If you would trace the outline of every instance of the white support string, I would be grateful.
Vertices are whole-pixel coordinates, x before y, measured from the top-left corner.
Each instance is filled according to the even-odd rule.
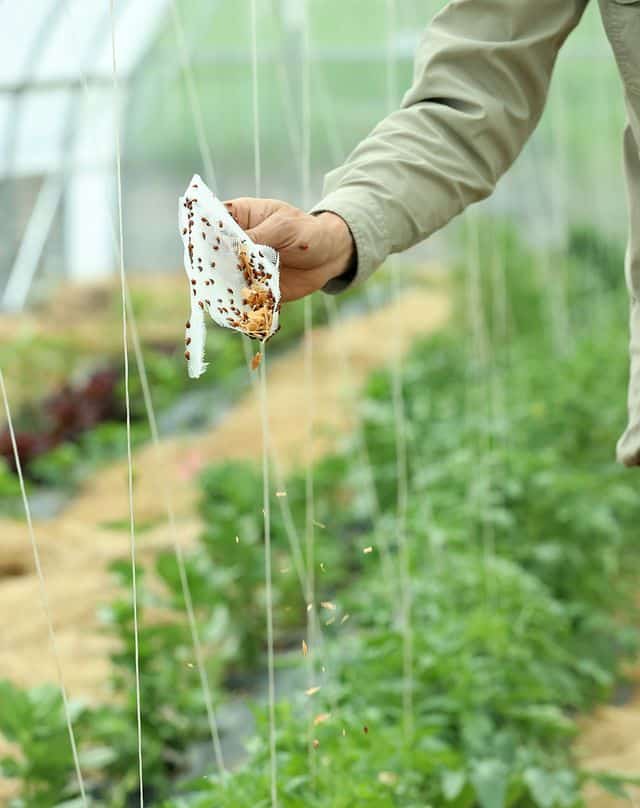
[[[306,211],[310,204],[311,188],[311,58],[309,0],[299,0],[302,8],[301,65],[301,90],[302,134],[301,141],[302,145],[301,154],[301,180],[302,202],[303,209]]]
[[[278,503],[283,519],[288,542],[292,553],[292,557],[303,595],[306,599],[307,591],[305,561],[302,553],[300,539],[294,524],[288,503],[284,497],[278,497]],[[190,108],[196,127],[200,126],[197,122],[202,119],[200,102],[192,79],[189,83],[191,88],[187,96]],[[260,383],[250,368],[252,356],[251,341],[243,338],[243,345],[249,378],[252,384],[257,387]],[[204,165],[213,165],[211,150],[206,137],[198,137],[198,145]],[[270,445],[270,458],[274,468],[278,488],[284,488],[284,480],[277,461],[275,446]],[[185,48],[181,49],[183,69],[186,77],[192,75],[188,53]],[[289,137],[294,138],[295,125],[292,117],[289,126]],[[316,613],[316,630],[321,638],[321,627],[318,615]],[[298,142],[296,146],[292,140],[292,148],[299,153],[302,145]],[[287,114],[291,117],[291,105],[289,105]],[[257,155],[259,162],[261,151],[258,147]],[[258,178],[255,185],[261,185]],[[255,62],[257,66],[257,52]]]
[[[316,59],[312,76],[315,87],[315,96],[320,114],[322,115],[324,128],[332,164],[337,167],[343,162],[348,152],[345,146],[341,130],[339,126],[330,92],[320,62]]]
[[[293,153],[302,161],[301,135],[297,131],[294,117],[292,89],[280,47],[277,52],[279,81],[285,114],[289,144]],[[324,127],[331,147],[332,161],[336,165],[343,160],[344,150],[333,112],[329,113],[328,106],[330,102],[320,69],[317,65],[313,76],[317,81],[317,88],[320,95],[319,107],[323,113]],[[375,486],[375,479],[362,426],[358,423],[356,434],[359,455],[369,492],[371,506],[374,519],[380,515],[380,507]],[[359,394],[352,381],[351,362],[346,350],[341,346],[339,353],[339,358],[345,389],[352,403],[356,403]],[[393,563],[385,534],[380,539],[381,557],[385,578],[390,588],[390,596],[392,600],[396,597],[394,583]],[[334,296],[322,295],[329,325],[336,338],[339,338],[339,315]],[[299,551],[297,534],[293,531],[286,529],[297,570],[305,563],[298,563],[296,555]],[[286,525],[287,515],[284,500],[280,499],[279,503]],[[248,366],[251,359],[250,351],[245,341],[245,351]],[[307,586],[301,578],[302,591],[306,594]],[[271,0],[271,12],[275,14],[274,0]],[[322,629],[320,622],[316,618],[316,628]],[[275,462],[272,448],[272,464]],[[295,541],[291,541],[291,535],[295,536]],[[291,520],[290,511],[287,519]]]
[[[408,471],[406,420],[403,385],[401,323],[397,322],[395,332],[395,355],[391,365],[392,395],[395,429],[397,486],[396,527],[399,555],[401,585],[400,590],[400,618],[402,631],[403,663],[403,730],[405,739],[409,744],[413,736],[413,646],[411,575],[410,570],[411,562],[407,537]],[[387,43],[387,110],[389,114],[396,108],[396,75],[397,71],[395,47],[395,38],[397,26],[397,0],[386,0],[388,38]],[[398,265],[391,258],[390,265],[392,293],[397,293],[399,288]]]
[[[219,733],[210,686],[203,654],[183,552],[179,540],[173,500],[170,489],[166,482],[165,475],[161,475],[163,494],[170,533],[176,559],[184,602],[203,696],[216,764],[221,775],[226,773]],[[153,445],[159,468],[166,467],[164,460],[153,402],[145,364],[143,352],[131,299],[128,293],[127,302],[132,341]]]
[[[262,423],[263,444],[262,461],[263,483],[264,547],[265,571],[266,620],[267,628],[268,682],[269,741],[270,761],[270,787],[272,808],[277,808],[278,804],[276,731],[275,700],[275,671],[274,648],[272,569],[269,467],[269,434],[266,365],[266,344],[262,346],[263,355],[260,367],[260,399]]]
[[[315,502],[313,456],[314,428],[313,340],[313,320],[311,299],[308,295],[303,302],[304,322],[304,383],[306,403],[307,429],[304,463],[305,471],[305,534],[307,625],[307,649],[306,653],[308,688],[315,686],[315,661],[319,639],[316,631],[315,538]],[[309,8],[308,0],[299,0],[301,7],[301,131],[301,185],[302,207],[306,211],[310,204],[311,140],[310,33]],[[311,704],[308,704],[308,754],[312,785],[316,774],[316,757],[313,745],[313,716]]]
[[[554,169],[546,183],[544,169],[536,173],[540,179],[540,194],[545,201],[542,205],[547,209],[546,200],[553,202],[549,208],[550,216],[548,226],[552,243],[557,239],[553,229],[560,229],[559,243],[562,250],[566,250],[568,232],[567,205],[565,189],[570,186],[566,164],[564,144],[566,137],[565,105],[562,96],[562,83],[558,81],[547,105],[547,114],[551,131]],[[541,251],[540,265],[544,288],[547,293],[552,338],[556,355],[560,357],[565,356],[571,352],[573,340],[567,295],[567,273],[563,262],[554,261],[554,251],[559,248],[548,242]]]
[[[205,170],[205,179],[212,187],[216,187],[216,178],[210,145],[207,138],[203,115],[199,97],[196,89],[194,76],[185,37],[184,28],[177,5],[177,0],[171,0],[172,14],[180,58],[189,102],[193,117],[199,149]]]
[[[262,346],[262,358],[259,371],[260,377],[260,401],[262,432],[263,519],[264,525],[264,555],[267,643],[269,739],[271,807],[278,808],[277,754],[276,740],[274,636],[271,537],[270,501],[269,434],[268,400],[265,341]],[[258,68],[258,42],[257,38],[258,20],[257,0],[250,0],[250,28],[251,50],[252,96],[254,169],[255,193],[258,198],[261,194],[261,159],[259,83]]]
[[[85,785],[81,770],[75,735],[73,728],[69,703],[55,633],[49,600],[37,542],[20,459],[3,373],[0,368],[0,388],[8,426],[16,470],[18,477],[21,494],[38,582],[40,599],[47,626],[49,640],[54,661],[61,695],[63,703],[63,707],[76,775],[84,808],[88,807]]]
[[[258,72],[257,13],[257,0],[251,0],[250,5],[251,56],[252,92],[253,143],[255,197],[260,197],[262,180],[261,157],[260,118],[260,106]]]
[[[292,99],[291,82],[282,53],[282,42],[280,42],[277,51],[277,60],[276,69],[281,91],[279,95],[283,105],[284,117],[287,128],[287,133],[292,154],[295,156],[295,162],[299,164],[301,160],[301,151],[300,134],[297,128],[297,122],[295,112],[292,105]]]
[[[305,558],[302,552],[302,544],[292,516],[287,497],[278,497],[277,500],[298,581],[302,595],[307,603],[309,589]],[[293,108],[293,97],[292,88],[283,58],[282,49],[278,48],[277,54],[280,84],[290,147],[299,165],[302,158],[301,134],[297,128],[299,121],[296,120]],[[313,621],[314,642],[318,649],[317,657],[320,662],[325,662],[326,648],[321,619],[317,609],[312,609],[309,613]],[[270,461],[277,490],[283,490],[286,484],[278,460],[275,446],[271,444],[270,449]],[[253,355],[250,339],[244,338],[243,345],[250,382],[256,389],[259,381],[250,368]],[[330,701],[333,713],[337,713],[337,705],[332,695]],[[274,0],[270,1],[271,14],[276,14]],[[372,468],[369,464],[367,479],[373,479]],[[365,446],[363,454],[364,460],[369,463]],[[321,671],[326,674],[326,665],[322,664]],[[336,320],[332,324],[337,333]],[[375,499],[375,488],[372,492],[372,498]]]
[[[286,536],[292,556],[293,564],[300,587],[300,592],[306,603],[308,587],[305,559],[302,550],[302,544],[292,515],[287,496],[278,496],[277,500]],[[318,609],[310,611],[314,618],[314,628],[319,661],[323,662],[322,671],[326,674],[326,654],[325,639]],[[285,479],[279,463],[275,446],[269,441],[270,472],[273,476],[276,489],[285,493]],[[250,345],[251,339],[245,338],[243,344],[250,382],[259,395],[259,374],[255,374],[250,368],[253,355]],[[332,715],[337,714],[338,707],[334,695],[329,696]]]
[[[338,359],[340,366],[344,390],[351,406],[355,410],[359,392],[353,383],[352,362],[347,348],[339,339],[339,321],[337,307],[334,296],[324,294],[323,298],[329,324],[338,343]],[[362,421],[358,415],[355,427],[355,436],[360,463],[364,474],[369,494],[369,501],[374,524],[378,521],[381,515],[381,509],[375,483],[375,477],[368,449]],[[397,595],[393,561],[385,531],[380,535],[380,557],[384,578],[389,588],[390,602],[394,602]]]
[[[485,316],[480,261],[479,226],[474,211],[469,210],[464,214],[468,237],[467,257],[468,275],[468,317],[471,328],[471,347],[470,351],[473,370],[472,389],[475,396],[467,402],[467,416],[475,420],[481,414],[484,420],[482,431],[476,442],[477,460],[476,466],[480,471],[471,482],[469,495],[477,498],[474,490],[479,492],[482,499],[487,505],[491,502],[491,493],[493,486],[493,471],[491,462],[483,462],[490,457],[492,450],[492,426],[495,421],[494,401],[498,382],[493,383],[493,353]],[[494,553],[495,533],[493,523],[484,519],[480,527],[481,533],[482,568],[485,600],[490,598],[495,606],[496,593],[489,567],[489,560]],[[475,378],[482,378],[482,385],[476,383]]]
[[[310,180],[309,173],[302,169],[302,135],[297,132],[293,109],[292,88],[283,58],[282,49],[278,48],[279,81],[282,88],[288,136],[291,148],[301,162],[301,171],[305,176],[303,195],[310,199]],[[291,551],[298,577],[301,583],[301,589],[306,599],[307,591],[305,562],[301,552],[301,543],[292,520],[291,513],[285,498],[278,498],[279,507],[282,514]],[[200,100],[191,77],[188,83],[188,99],[195,126],[201,130],[202,117]],[[180,20],[175,31],[182,30],[181,60],[185,76],[192,77],[193,71],[190,64],[188,51],[184,45],[185,39]],[[203,164],[213,166],[211,149],[206,137],[198,137],[198,144]],[[250,381],[255,383],[255,374],[249,369],[252,357],[251,341],[244,338],[243,345]],[[270,452],[271,462],[274,468],[278,487],[282,489],[284,481],[277,462],[275,447],[271,445]],[[328,132],[327,136],[330,141],[339,141],[339,132]],[[256,194],[259,190],[261,183],[261,168],[256,173]],[[258,149],[253,160],[260,166],[261,150],[258,143]],[[276,14],[274,0],[270,2],[271,13]],[[310,102],[304,115],[310,118]],[[368,478],[373,479],[373,473],[369,464]],[[257,42],[251,46],[257,51]],[[306,94],[310,101],[310,88]],[[338,317],[334,317],[333,327],[336,328],[335,321]],[[317,628],[321,628],[319,622],[316,618]],[[375,499],[375,488],[371,495]],[[255,65],[258,62],[256,52]],[[258,138],[260,133],[257,126]]]
[[[216,763],[222,776],[226,773],[218,729],[210,687],[193,607],[193,603],[188,576],[184,562],[184,555],[178,541],[178,533],[171,493],[164,477],[162,477],[164,502],[166,503],[166,514],[177,563],[182,592],[202,691]],[[158,457],[158,466],[163,468],[162,449],[155,411],[134,309],[131,303],[130,293],[127,284],[127,311],[135,357],[143,394],[145,409],[155,452]],[[91,97],[86,77],[82,72],[80,76],[86,100]],[[112,219],[109,220],[111,234],[116,253],[118,249],[118,241]],[[206,158],[213,165],[209,151]],[[203,154],[203,163],[208,163]]]
[[[119,90],[116,55],[114,0],[109,0],[111,32],[112,70],[114,122],[116,162],[119,264],[121,295],[124,374],[125,408],[127,457],[131,568],[132,574],[132,595],[134,642],[135,686],[139,791],[140,808],[144,808],[142,729],[140,689],[139,631],[138,622],[135,520],[133,488],[133,468],[131,438],[131,414],[129,382],[128,331],[127,325],[126,282],[124,263],[124,241],[121,160],[121,150],[119,130]]]
[[[278,500],[280,504],[280,512],[283,520],[283,524],[292,555],[292,559],[300,587],[301,596],[305,597],[306,567],[300,541],[287,496],[279,496]],[[284,492],[285,480],[276,455],[274,447],[270,445],[270,459],[276,486],[278,491]]]
[[[380,514],[380,507],[375,486],[375,479],[362,426],[359,422],[356,435],[359,453],[369,493],[372,511],[374,518]],[[354,386],[350,358],[342,345],[339,352],[339,358],[345,389],[353,405],[357,400],[358,392]],[[334,296],[322,295],[329,325],[336,338],[339,336],[339,315]],[[389,549],[388,542],[384,536],[381,541],[381,560],[384,567],[385,580],[389,583],[390,588],[394,586],[393,564]],[[290,116],[292,114],[291,93],[291,85],[286,74],[280,79],[285,109]],[[295,127],[291,121],[287,121],[287,130],[292,151],[300,156],[301,148],[300,142],[294,138]],[[330,131],[329,118],[325,114],[324,119],[328,139],[330,143],[335,141],[334,133]],[[332,149],[332,158],[336,164],[342,159],[342,151]],[[284,67],[281,54],[279,51],[279,66]],[[323,102],[322,107],[326,106]]]
[[[306,297],[304,301],[304,382],[306,397],[307,432],[305,444],[305,537],[306,581],[305,594],[307,613],[307,651],[306,656],[307,666],[308,688],[315,686],[315,662],[318,640],[316,629],[315,556],[315,504],[313,458],[314,420],[312,310],[310,298]],[[312,706],[309,702],[308,729],[309,727],[308,748],[310,769],[313,781],[317,764],[313,746],[313,721]]]

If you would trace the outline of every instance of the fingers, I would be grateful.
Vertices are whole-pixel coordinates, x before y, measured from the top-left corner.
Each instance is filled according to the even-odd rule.
[[[317,267],[313,269],[288,269],[284,268],[280,275],[280,286],[283,303],[291,302],[306,296],[323,288],[332,276],[326,267]]]
[[[330,277],[330,264],[326,240],[320,220],[280,200],[243,197],[224,202],[230,213],[255,244],[265,244],[276,250],[280,254],[281,286],[284,302],[295,300],[323,287]]]
[[[315,291],[317,287],[313,282],[313,271],[305,270],[290,269],[281,271],[280,278],[280,290],[283,303],[288,303],[299,299]]]
[[[245,230],[253,228],[278,211],[290,207],[287,203],[273,199],[264,199],[248,197],[241,197],[224,203],[230,213],[239,225]]]
[[[299,218],[278,211],[254,227],[249,229],[247,233],[253,242],[259,244],[265,244],[272,247],[281,253],[285,252],[294,245],[300,236],[302,225]]]

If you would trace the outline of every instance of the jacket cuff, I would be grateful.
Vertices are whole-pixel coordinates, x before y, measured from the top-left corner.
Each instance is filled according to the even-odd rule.
[[[383,262],[387,256],[386,246],[388,242],[386,235],[384,218],[381,212],[360,189],[345,187],[329,193],[316,205],[312,208],[311,213],[331,212],[341,217],[348,226],[354,241],[356,254],[355,271],[351,268],[340,276],[329,281],[322,290],[328,293],[336,294],[365,281]]]

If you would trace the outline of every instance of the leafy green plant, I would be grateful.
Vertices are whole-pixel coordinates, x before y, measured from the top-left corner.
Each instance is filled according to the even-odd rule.
[[[137,574],[139,630],[138,634],[145,796],[155,799],[166,795],[173,778],[187,769],[186,755],[189,745],[208,736],[204,698],[200,686],[189,629],[183,609],[174,609],[166,591],[147,583],[145,571],[140,567]],[[135,652],[130,564],[123,561],[112,564],[111,570],[125,590],[122,597],[103,609],[101,615],[105,626],[118,644],[112,656],[113,667],[112,684],[117,703],[97,709],[92,716],[91,734],[94,742],[111,750],[111,757],[102,774],[118,785],[110,795],[109,805],[125,805],[127,798],[138,788],[138,756],[136,724]],[[228,613],[223,609],[213,609],[199,627],[202,646],[207,659],[207,675],[214,694],[222,669],[234,645],[228,638]]]
[[[38,481],[49,486],[70,488],[79,484],[101,465],[117,458],[126,452],[126,432],[123,424],[107,421],[84,434],[75,442],[68,441],[35,459],[30,465],[30,475]],[[132,446],[139,446],[149,438],[149,429],[146,423],[134,422],[131,430]]]
[[[11,496],[16,495],[19,491],[19,484],[16,475],[9,469],[8,464],[4,459],[0,459],[0,497]]]
[[[232,462],[208,468],[201,477],[202,492],[201,511],[206,527],[201,540],[207,559],[197,561],[200,584],[195,587],[194,601],[200,605],[225,604],[232,615],[238,616],[235,634],[239,641],[237,663],[245,669],[259,662],[264,645],[264,568],[262,490],[261,474],[253,464]],[[317,499],[314,530],[316,541],[315,563],[319,597],[329,600],[335,588],[346,583],[354,570],[347,559],[352,553],[346,532],[359,526],[350,502],[356,499],[347,474],[348,464],[345,458],[331,458],[319,463],[315,471],[319,490],[324,480],[331,483]],[[299,575],[299,557],[304,565],[304,478],[295,474],[287,481],[285,506],[292,516],[288,527],[281,503],[274,502],[271,521],[274,564],[274,604],[277,616],[278,644],[284,647],[299,640],[299,632],[305,621],[305,601]],[[339,512],[334,506],[338,499],[343,504]],[[301,548],[297,555],[294,548],[296,544]]]
[[[375,521],[356,436],[342,451],[314,466],[316,602],[324,602],[322,654],[311,648],[319,690],[305,694],[308,683],[300,640],[306,636],[306,597],[296,573],[296,538],[304,559],[305,475],[291,474],[272,509],[274,604],[279,671],[288,667],[293,674],[277,708],[280,799],[283,808],[336,808],[365,804],[386,808],[416,808],[428,805],[464,808],[570,808],[581,805],[581,786],[590,777],[616,794],[624,794],[624,779],[580,770],[571,753],[575,713],[609,697],[624,660],[638,651],[633,592],[639,561],[635,540],[639,506],[629,474],[613,465],[610,454],[624,417],[610,395],[626,383],[625,334],[619,312],[621,285],[594,277],[585,286],[576,273],[586,238],[594,255],[606,255],[595,237],[581,237],[561,267],[570,304],[587,299],[597,314],[598,338],[592,336],[579,308],[569,310],[570,343],[562,356],[553,357],[546,308],[548,293],[533,256],[506,229],[493,241],[480,232],[479,259],[485,279],[498,257],[503,262],[508,305],[500,311],[493,287],[484,285],[476,302],[487,327],[489,355],[480,362],[462,327],[415,346],[403,367],[403,393],[407,417],[409,477],[406,522],[408,577],[398,583],[381,568],[383,546],[389,550],[388,562],[399,569],[395,427],[390,373],[371,376],[362,410],[362,428],[381,512]],[[141,570],[139,590],[142,716],[147,797],[171,808],[256,808],[270,805],[270,768],[265,709],[257,707],[257,736],[249,743],[247,763],[224,778],[188,769],[189,745],[206,737],[205,712],[194,667],[179,572],[173,554],[158,556],[153,578]],[[217,698],[225,681],[246,682],[264,667],[264,556],[261,476],[256,466],[229,462],[206,469],[201,478],[204,529],[199,547],[184,558],[197,620]],[[94,711],[86,741],[108,750],[100,795],[107,805],[123,806],[137,791],[132,612],[128,597],[111,605],[106,616],[119,646],[114,658],[115,705]],[[411,595],[412,732],[405,733],[405,642],[399,605],[400,585]],[[114,568],[122,584],[130,587],[130,567],[126,562]]]
[[[8,681],[0,681],[0,732],[16,749],[0,759],[0,774],[20,781],[21,787],[20,797],[9,804],[21,808],[50,808],[70,799],[79,793],[74,775],[72,752],[59,688],[51,685],[46,685],[23,691]],[[77,705],[71,705],[73,725],[77,728],[83,724],[85,717],[83,709]]]
[[[479,368],[459,330],[417,346],[403,368],[409,439],[408,531],[413,632],[413,719],[417,735],[405,738],[402,731],[403,647],[396,601],[375,560],[339,594],[344,612],[352,615],[346,629],[326,628],[330,648],[323,690],[314,697],[313,714],[332,716],[314,728],[316,763],[309,767],[308,707],[302,694],[291,694],[280,707],[278,748],[282,803],[286,806],[392,805],[510,806],[575,806],[581,804],[581,785],[590,774],[576,768],[569,746],[576,729],[570,715],[608,696],[619,672],[619,662],[637,651],[631,594],[639,563],[634,538],[639,508],[626,472],[613,466],[611,452],[624,415],[611,407],[611,389],[625,389],[626,357],[615,289],[599,298],[599,338],[594,341],[577,314],[571,324],[576,341],[567,355],[550,360],[543,290],[532,269],[535,260],[505,233],[512,338],[504,345],[491,324],[491,365]],[[383,371],[372,376],[363,411],[365,436],[383,516],[366,540],[377,550],[384,539],[395,556],[396,463],[391,378]],[[269,752],[263,740],[254,742],[247,766],[225,782],[193,783],[202,796],[192,798],[198,808],[226,805],[269,805]],[[593,775],[605,787],[622,794],[625,784],[616,778]],[[481,262],[493,260],[494,244],[481,244]],[[482,316],[497,329],[497,315],[487,308]],[[326,492],[345,476],[341,473],[325,480]],[[485,291],[480,303],[490,307],[495,302]],[[354,450],[348,448],[349,466],[353,467]],[[562,267],[570,279],[573,266]]]

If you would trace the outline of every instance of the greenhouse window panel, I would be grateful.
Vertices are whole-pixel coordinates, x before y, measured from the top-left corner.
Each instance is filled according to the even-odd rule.
[[[96,131],[86,110],[95,108],[93,101],[97,94],[103,102],[113,88],[113,72],[111,48],[111,16],[108,3],[98,0],[33,0],[25,6],[5,3],[0,9],[0,28],[16,35],[7,37],[8,46],[0,55],[0,117],[3,121],[1,141],[0,175],[8,176],[50,172],[68,168],[69,143],[74,139],[86,140],[82,131],[74,131],[89,123],[89,130]],[[115,0],[114,15],[118,79],[124,80],[145,53],[164,19],[170,0]],[[99,163],[105,155],[102,147],[94,160]]]
[[[83,57],[88,45],[92,45],[93,63],[87,68],[93,74],[112,75],[110,4],[101,0],[30,0],[24,4],[4,3],[0,8],[0,30],[12,33],[5,39],[0,57],[0,89],[24,84],[55,80],[72,81],[88,71]],[[114,7],[118,65],[119,72],[124,75],[133,70],[157,33],[169,7],[169,0],[115,0]]]
[[[170,11],[171,0],[129,0],[125,3],[121,0],[115,4],[118,12],[115,32],[117,68],[119,76],[127,76],[134,70],[156,37],[165,18],[165,13]],[[107,28],[107,35],[101,48],[98,52],[94,70],[99,75],[103,74],[112,75],[111,31]]]
[[[11,84],[21,82],[30,72],[32,55],[42,50],[61,16],[64,4],[59,0],[29,0],[22,3],[6,2],[0,5],[0,30],[9,35],[3,37],[3,45],[0,51],[0,84]]]
[[[65,12],[51,33],[32,73],[31,80],[37,83],[65,80],[72,82],[92,72],[96,54],[96,46],[100,47],[105,38],[110,37],[110,22],[109,3],[101,0],[85,2],[81,0],[74,0],[66,3]],[[72,41],[73,47],[68,46]]]
[[[42,173],[57,169],[63,160],[65,125],[69,112],[71,94],[68,90],[42,91],[29,92],[21,97],[19,106],[14,111],[20,112],[8,125],[15,127],[14,143],[9,142],[5,157],[6,162],[2,166],[3,173],[20,175]]]

